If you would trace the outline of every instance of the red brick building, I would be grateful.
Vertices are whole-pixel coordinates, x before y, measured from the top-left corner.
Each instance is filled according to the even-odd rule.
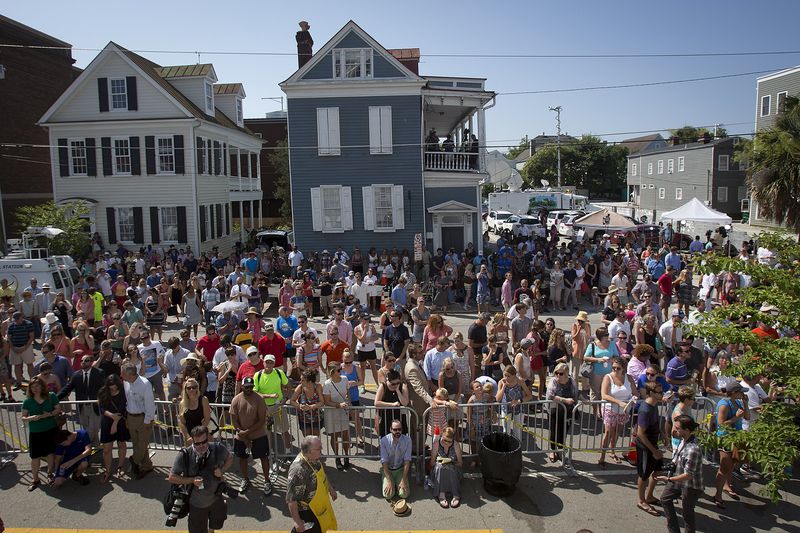
[[[13,212],[20,206],[40,203],[53,198],[53,192],[49,150],[45,147],[7,147],[8,143],[19,144],[48,145],[48,133],[36,123],[39,119],[81,72],[73,66],[71,45],[4,16],[0,15],[0,44],[58,47],[63,49],[45,49],[0,47],[0,142],[0,193],[2,200],[3,233],[2,238],[3,249],[7,238],[17,238],[22,228],[18,227]]]
[[[277,172],[269,160],[269,154],[273,152],[272,148],[276,146],[279,141],[287,139],[287,115],[285,111],[268,112],[265,118],[253,118],[245,119],[245,126],[264,140],[264,144],[260,154],[261,166],[261,185],[263,193],[263,198],[261,204],[264,226],[275,226],[276,219],[280,216],[279,212],[283,201],[275,197],[275,183],[277,179]],[[255,213],[254,217],[259,217],[260,213]],[[251,215],[246,212],[245,217]]]

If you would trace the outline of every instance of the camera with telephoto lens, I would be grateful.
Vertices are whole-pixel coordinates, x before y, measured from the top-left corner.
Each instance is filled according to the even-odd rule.
[[[189,496],[188,492],[184,489],[177,489],[173,491],[174,497],[173,503],[165,522],[165,526],[170,527],[175,527],[179,518],[183,518],[188,512],[188,506],[187,504]]]

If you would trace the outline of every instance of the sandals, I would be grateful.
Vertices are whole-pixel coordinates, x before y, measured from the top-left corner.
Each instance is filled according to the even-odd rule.
[[[652,516],[660,516],[660,512],[655,509],[649,504],[647,503],[639,502],[637,505],[638,508],[643,511],[651,515]]]
[[[456,497],[452,499],[450,503],[450,507],[454,509],[459,507],[460,505],[460,499]]]
[[[734,500],[740,500],[740,496],[735,492],[731,489],[724,489],[724,492],[730,497]]]
[[[621,458],[615,454],[611,454],[611,458],[615,463],[616,464],[621,464],[622,462]]]
[[[29,486],[27,490],[28,492],[32,492],[33,491],[41,485],[41,481],[37,479],[38,480],[34,480]]]
[[[105,472],[101,478],[101,483],[103,483],[104,484],[109,482],[111,474],[109,473],[111,472]]]
[[[442,498],[443,499],[438,499],[439,504],[441,508],[445,509],[449,508],[449,503],[446,499]]]
[[[557,457],[555,453],[551,453],[550,455],[549,453],[549,460],[552,464],[553,463],[557,462]]]
[[[726,507],[722,499],[715,496],[712,499],[712,500],[715,506],[720,509],[725,509]]]

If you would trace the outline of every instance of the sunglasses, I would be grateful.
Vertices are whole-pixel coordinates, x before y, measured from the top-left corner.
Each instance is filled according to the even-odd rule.
[[[555,372],[555,375],[559,376],[564,375],[566,374],[563,372]]]
[[[657,374],[648,372],[645,374],[649,377],[653,377],[657,376]]]
[[[208,440],[205,440],[200,442],[196,441],[193,442],[193,445],[197,447],[205,446],[209,444]]]
[[[619,371],[623,370],[623,368],[618,366],[612,367],[612,370],[615,371]]]
[[[188,386],[187,385],[186,390],[197,390],[200,388],[197,386]]]
[[[391,432],[394,433],[400,433],[402,432],[402,428],[391,428]]]

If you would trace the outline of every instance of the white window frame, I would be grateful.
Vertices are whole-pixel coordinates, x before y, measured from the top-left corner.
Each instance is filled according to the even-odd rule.
[[[664,173],[664,160],[660,159],[659,159],[657,163],[657,173],[660,175]]]
[[[175,175],[175,157],[174,138],[170,135],[155,136],[155,157],[156,171],[157,175]],[[164,170],[162,166],[162,156],[171,160],[172,170]],[[170,145],[170,152],[162,154],[161,150],[160,141],[168,141]]]
[[[344,217],[343,219],[344,209],[341,191],[342,186],[320,186],[320,204],[322,220],[322,231],[326,233],[344,233]],[[336,190],[338,194],[339,202],[339,226],[327,225],[325,214],[326,209],[325,202],[325,191]]]
[[[730,156],[726,154],[720,154],[718,157],[718,171],[726,171],[730,170]]]
[[[771,109],[771,95],[764,95],[761,99],[759,111],[761,117],[765,117],[770,115]],[[764,114],[765,102],[766,100],[766,108],[767,112]]]
[[[747,186],[738,186],[737,189],[737,201],[740,202],[748,197],[748,190]]]
[[[208,81],[204,81],[204,99],[206,111],[206,115],[213,116],[214,114],[214,92],[212,83]]]
[[[652,175],[653,173],[653,164],[654,163],[650,162],[648,164],[648,172],[647,170],[648,175]]]
[[[638,168],[638,167],[637,163],[633,162],[631,166],[631,172],[632,176],[637,176]]]
[[[373,48],[340,48],[333,50],[332,73],[333,79],[369,79],[373,78],[374,70]],[[360,56],[360,76],[346,76],[346,57],[348,53],[354,53],[358,52]]]
[[[648,187],[650,189],[654,189],[654,184],[652,183],[650,183]]]
[[[113,112],[128,111],[127,79],[123,77],[122,78],[108,78],[108,85],[109,110]],[[118,107],[115,105],[114,98],[115,95],[124,97],[124,104]],[[114,82],[121,82],[124,90],[123,92],[114,92]]]
[[[69,173],[70,176],[88,176],[88,155],[85,138],[77,138],[73,139],[69,139],[68,142],[69,168],[70,172]],[[76,172],[75,169],[76,160],[78,160],[83,159],[83,166],[85,170],[82,172]],[[83,156],[75,156],[75,150],[80,150],[83,149]],[[79,144],[82,146],[75,146]]]
[[[666,195],[665,192],[665,188],[661,187],[659,187],[658,190],[658,198],[661,199],[665,199]]]
[[[205,226],[206,226],[205,230],[207,240],[211,240],[212,231],[211,218],[212,215],[211,210],[211,205],[206,205],[201,207],[205,210]]]
[[[178,220],[178,206],[163,206],[158,208],[158,215],[159,233],[162,244],[178,244],[179,227]],[[167,223],[165,214],[165,210],[174,210],[175,239],[170,239],[166,238],[165,225]]]
[[[392,154],[393,150],[392,131],[393,120],[391,106],[369,106],[369,124],[370,154]]]
[[[675,191],[675,200],[682,200],[682,188],[676,188]]]
[[[728,201],[728,187],[726,186],[721,186],[717,188],[717,191],[716,196],[717,202],[723,203],[727,203]]]
[[[394,216],[394,208],[392,200],[392,185],[384,184],[376,184],[371,187],[372,193],[374,220],[374,231],[379,232],[394,231],[395,227]],[[384,206],[378,207],[377,203],[378,195],[381,190],[388,194],[389,202],[388,206]],[[388,215],[391,219],[391,225],[385,226],[379,226],[379,208],[382,213],[381,217]]]
[[[685,158],[684,156],[680,156],[679,158],[678,156],[678,171],[682,173],[685,169]]]
[[[130,137],[113,137],[111,140],[112,162],[112,176],[132,176],[132,157],[130,145]],[[128,171],[118,171],[118,157],[124,159],[125,156],[117,156],[117,142],[119,141],[126,143],[127,147]]]
[[[236,98],[236,122],[238,126],[243,127],[243,103],[241,98]]]
[[[670,174],[674,173],[674,159],[671,158],[667,160],[667,170],[668,174]]]
[[[136,234],[133,207],[123,206],[115,208],[116,214],[115,218],[117,234],[117,240],[119,243],[130,244],[134,243]],[[130,210],[130,239],[123,238],[122,223],[121,211],[124,210]]]
[[[776,114],[779,114],[785,111],[786,100],[788,97],[788,91],[782,91],[777,93],[776,98]],[[783,97],[783,103],[784,109],[781,109],[781,97]]]
[[[341,155],[340,126],[339,119],[339,107],[324,107],[322,108],[317,108],[317,144],[319,156],[336,156]]]

